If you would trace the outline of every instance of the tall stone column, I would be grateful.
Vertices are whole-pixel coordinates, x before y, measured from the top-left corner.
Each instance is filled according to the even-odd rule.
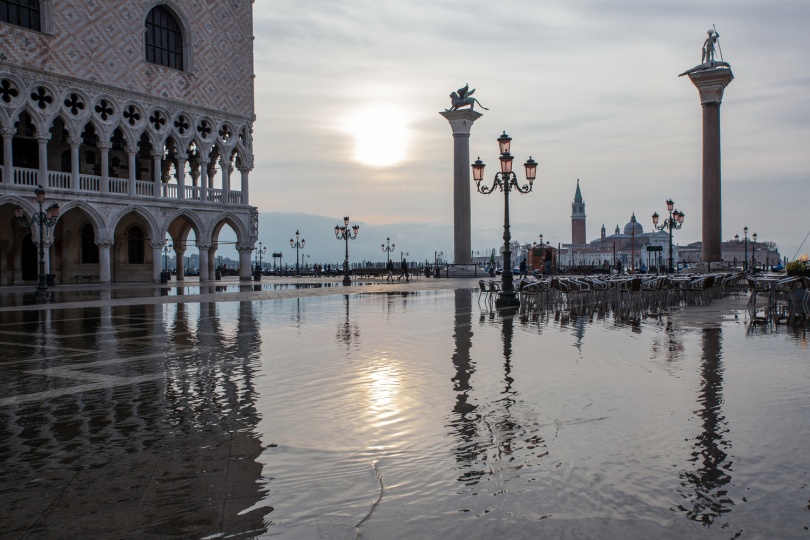
[[[471,264],[471,221],[470,198],[470,166],[469,143],[470,131],[474,122],[483,115],[473,110],[457,110],[455,111],[445,111],[440,113],[450,124],[454,139],[454,263],[459,264]]]
[[[199,242],[197,242],[197,246],[199,254],[199,281],[202,283],[211,279],[209,272],[209,254],[210,244]]]
[[[136,162],[137,150],[128,148],[126,151],[128,156],[128,183],[127,192],[130,197],[136,196],[137,166]]]
[[[175,245],[174,248],[176,260],[176,281],[183,281],[185,272],[185,262],[184,255],[186,250],[182,247]]]
[[[39,162],[38,183],[46,188],[50,187],[48,175],[48,158],[47,154],[48,142],[51,138],[50,133],[37,133],[36,138],[38,142],[39,156]]]
[[[111,263],[110,252],[111,248],[114,244],[114,240],[97,240],[95,242],[99,249],[99,282],[102,284],[109,284],[111,281]]]
[[[16,128],[3,128],[1,130],[3,141],[4,166],[3,175],[3,183],[12,184],[14,183],[13,163],[13,137],[16,133]]]
[[[236,248],[239,254],[240,265],[239,270],[239,277],[240,281],[250,281],[252,276],[251,259],[251,254],[254,248],[250,245],[238,244]]]
[[[152,249],[152,261],[153,283],[160,283],[161,274],[162,270],[162,263],[161,254],[164,242],[157,241],[153,241],[148,243]]]
[[[689,73],[689,77],[698,90],[703,111],[702,196],[702,261],[708,263],[722,261],[722,244],[721,157],[720,126],[720,108],[725,87],[734,79],[730,69],[722,68],[705,69]]]
[[[80,169],[81,165],[80,160],[80,151],[81,139],[70,137],[68,140],[70,148],[71,164],[71,189],[75,190],[79,190],[80,186]]]

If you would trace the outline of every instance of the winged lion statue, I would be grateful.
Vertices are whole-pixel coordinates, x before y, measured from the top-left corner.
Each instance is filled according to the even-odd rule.
[[[458,89],[458,92],[450,92],[451,104],[451,108],[445,110],[449,112],[457,110],[462,107],[470,105],[470,110],[474,110],[474,105],[477,103],[483,110],[490,110],[485,107],[475,98],[471,96],[475,91],[475,89],[469,90],[469,85],[465,84],[463,88]]]

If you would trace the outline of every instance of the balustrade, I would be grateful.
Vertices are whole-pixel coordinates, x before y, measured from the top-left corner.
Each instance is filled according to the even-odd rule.
[[[36,186],[39,184],[38,179],[38,169],[29,169],[14,167],[14,184],[21,185]]]
[[[56,189],[70,189],[71,185],[71,173],[60,172],[52,171],[48,171],[48,187]]]
[[[100,192],[100,177],[93,175],[80,175],[79,180],[79,189],[84,191]]]
[[[109,189],[110,193],[121,194],[128,194],[128,179],[120,178],[109,178]]]

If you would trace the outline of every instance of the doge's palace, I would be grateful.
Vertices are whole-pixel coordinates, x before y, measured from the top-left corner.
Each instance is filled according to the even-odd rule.
[[[226,224],[235,232],[240,260],[240,279],[250,280],[250,258],[258,233],[258,211],[249,205],[249,179],[253,164],[252,131],[254,116],[252,2],[245,0],[138,0],[107,2],[91,0],[0,0],[0,128],[3,143],[0,161],[0,285],[36,282],[38,274],[40,231],[32,216],[40,210],[34,191],[40,185],[46,192],[44,205],[58,204],[60,212],[55,225],[42,230],[46,270],[58,282],[159,282],[167,235],[177,257],[177,279],[183,279],[185,249],[199,249],[200,281],[213,278],[219,233]]]

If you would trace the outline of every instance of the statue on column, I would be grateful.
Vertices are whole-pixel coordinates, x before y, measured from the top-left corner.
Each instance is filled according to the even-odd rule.
[[[457,110],[461,107],[470,106],[470,110],[474,110],[474,104],[477,103],[483,110],[490,110],[482,106],[476,98],[471,97],[475,90],[469,90],[469,85],[467,84],[456,92],[451,92],[450,96],[451,100],[451,108],[444,111],[448,112]]]
[[[714,27],[707,31],[708,36],[705,40],[702,49],[701,64],[690,69],[680,74],[679,76],[706,70],[718,68],[730,68],[729,64],[723,61],[722,54],[718,40],[719,34]],[[715,60],[716,51],[720,56],[720,61]]]

